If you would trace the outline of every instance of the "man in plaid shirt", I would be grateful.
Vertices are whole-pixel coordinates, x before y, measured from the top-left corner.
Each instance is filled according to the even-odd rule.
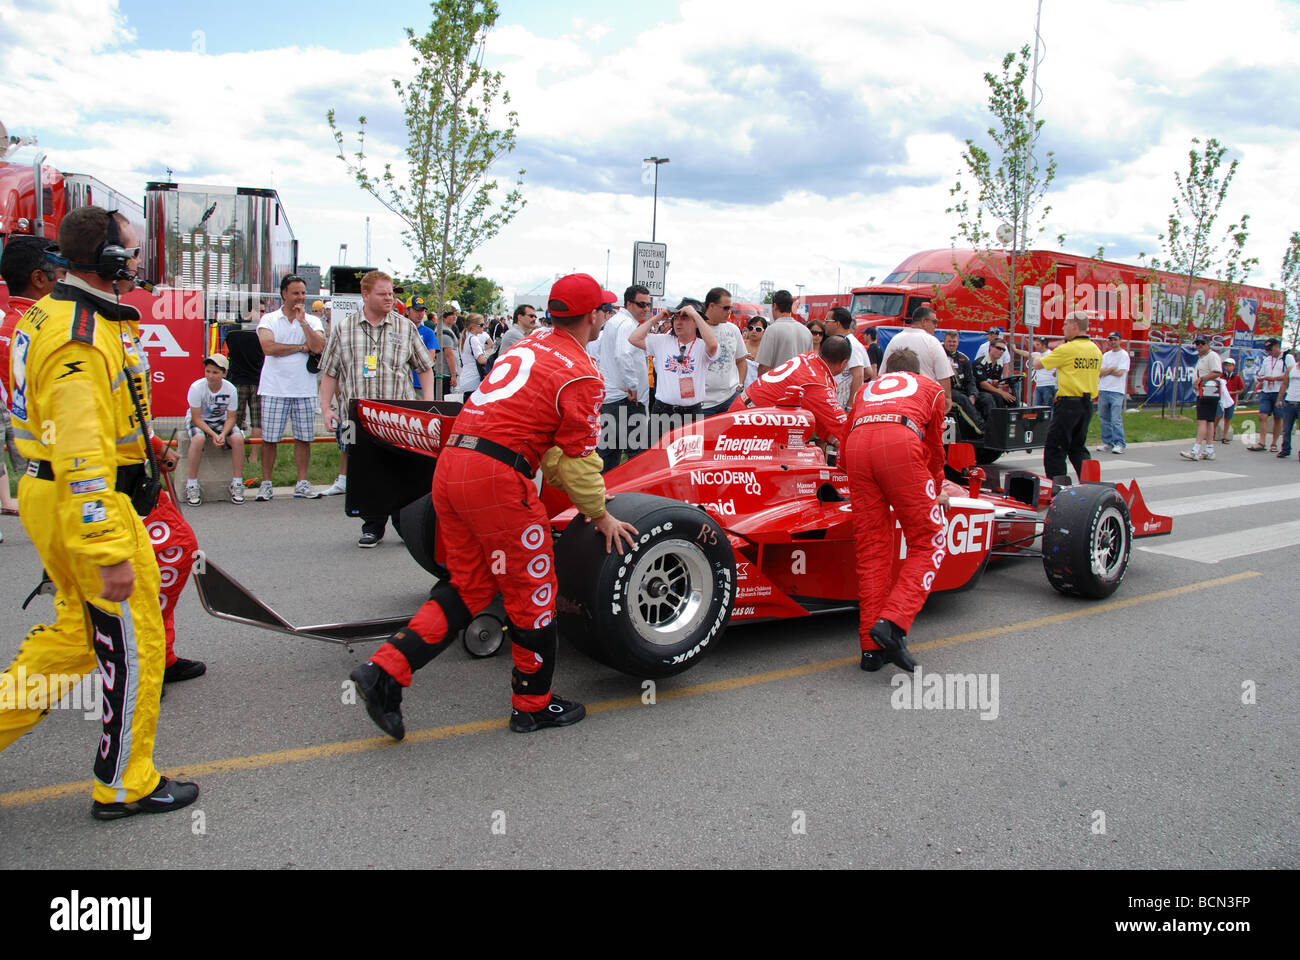
[[[412,373],[419,374],[420,396],[426,400],[434,400],[434,377],[431,358],[413,323],[393,311],[395,298],[392,277],[373,269],[361,279],[362,310],[332,324],[320,364],[320,404],[325,427],[335,430],[340,448],[340,476],[346,476],[346,457],[342,419],[352,399],[417,400]],[[383,538],[388,517],[363,517],[363,529],[357,546],[367,548],[377,546]],[[337,398],[337,411],[330,408]]]

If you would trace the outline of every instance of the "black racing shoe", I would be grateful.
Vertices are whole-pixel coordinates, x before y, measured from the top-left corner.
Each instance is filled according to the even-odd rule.
[[[148,795],[136,801],[123,803],[105,803],[93,801],[91,813],[92,817],[99,820],[114,820],[129,817],[139,813],[165,813],[185,807],[195,802],[199,794],[199,787],[195,782],[177,781],[162,777],[157,787]]]
[[[881,618],[870,628],[869,635],[881,649],[886,658],[900,668],[908,672],[913,672],[918,664],[907,651],[905,635],[901,629],[891,621]]]
[[[363,532],[358,541],[358,546],[362,548],[373,548],[379,545],[382,541],[382,537],[373,533],[367,532]]]
[[[887,658],[882,650],[863,650],[861,654],[861,661],[860,666],[863,671],[870,672],[874,672],[878,671],[886,664]]]
[[[551,700],[547,707],[535,712],[523,712],[512,708],[509,726],[513,732],[530,733],[546,727],[567,726],[578,722],[586,716],[585,706],[581,703],[565,700],[552,693]]]
[[[206,673],[206,667],[205,663],[195,660],[180,658],[170,666],[165,668],[164,675],[164,683],[180,682],[199,677]]]
[[[402,696],[402,686],[385,671],[370,660],[352,670],[350,677],[366,705],[367,712],[375,724],[388,735],[398,740],[404,739],[405,729],[400,707]]]

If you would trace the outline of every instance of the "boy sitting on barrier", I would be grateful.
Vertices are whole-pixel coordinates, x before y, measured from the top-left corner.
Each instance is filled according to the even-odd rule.
[[[221,354],[213,354],[204,361],[204,377],[190,385],[187,398],[190,407],[188,429],[190,439],[187,456],[186,502],[194,507],[202,502],[198,476],[199,468],[205,445],[209,440],[218,448],[228,448],[232,455],[232,477],[229,488],[230,500],[235,503],[244,503],[243,469],[244,465],[244,436],[236,424],[237,390],[224,376],[228,368],[228,358]]]

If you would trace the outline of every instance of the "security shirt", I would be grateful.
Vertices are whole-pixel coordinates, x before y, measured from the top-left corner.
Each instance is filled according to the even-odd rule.
[[[1102,363],[1101,351],[1092,340],[1085,335],[1080,335],[1064,343],[1041,357],[1040,361],[1045,368],[1056,369],[1058,376],[1058,397],[1097,397],[1099,376]]]

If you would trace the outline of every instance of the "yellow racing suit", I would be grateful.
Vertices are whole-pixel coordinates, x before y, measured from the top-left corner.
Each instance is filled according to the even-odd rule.
[[[18,449],[31,462],[20,482],[21,519],[55,585],[56,623],[33,626],[13,663],[0,678],[0,751],[34,726],[84,676],[98,668],[102,682],[102,728],[93,763],[93,800],[105,803],[133,802],[151,793],[161,780],[152,758],[164,666],[164,632],[159,603],[159,569],[146,530],[127,493],[143,474],[149,417],[148,362],[138,344],[138,312],[70,275],[24,313],[15,330],[11,357],[13,421]],[[122,603],[103,601],[100,568],[130,561],[135,577],[133,594]],[[139,424],[126,377],[130,376],[144,412],[145,426]]]

